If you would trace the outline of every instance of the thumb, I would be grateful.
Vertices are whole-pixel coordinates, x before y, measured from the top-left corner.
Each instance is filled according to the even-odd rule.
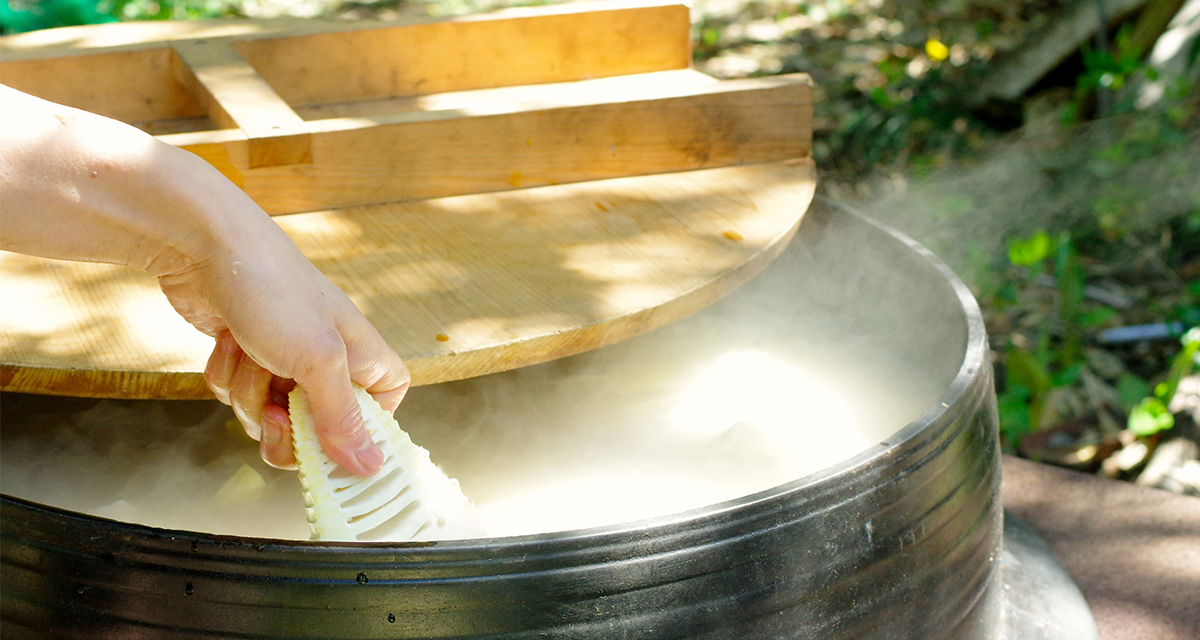
[[[361,476],[374,475],[382,465],[384,460],[383,453],[373,442],[363,423],[362,413],[347,370],[334,368],[331,372],[300,383],[308,399],[310,411],[319,440],[329,457],[348,471]]]

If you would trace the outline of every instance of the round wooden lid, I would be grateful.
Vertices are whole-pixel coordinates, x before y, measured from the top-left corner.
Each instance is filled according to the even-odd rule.
[[[812,162],[799,160],[626,178],[281,216],[274,218],[318,267],[346,292],[408,364],[418,385],[471,377],[550,360],[610,344],[659,327],[705,307],[758,273],[780,253],[796,230],[813,196],[815,183]],[[0,389],[61,395],[179,399],[212,397],[201,375],[214,342],[175,315],[153,278],[134,270],[106,265],[56,261],[0,252]]]

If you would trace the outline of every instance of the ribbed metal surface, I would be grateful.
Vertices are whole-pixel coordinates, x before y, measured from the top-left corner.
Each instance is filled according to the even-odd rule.
[[[907,302],[886,300],[889,279],[918,279],[929,284],[912,323],[950,315],[953,329],[923,339],[920,325],[897,337],[897,351],[918,350],[931,371],[950,363],[957,373],[936,405],[887,441],[838,466],[769,491],[673,517],[566,534],[449,544],[379,546],[274,542],[167,532],[75,515],[5,497],[0,505],[1,605],[4,637],[148,638],[153,637],[418,638],[785,638],[998,639],[1001,603],[997,562],[1002,537],[995,404],[983,322],[973,299],[949,271],[916,244],[847,212],[815,207],[797,239],[811,264],[834,270],[855,261],[886,267],[886,272],[856,276],[884,309]],[[838,296],[865,293],[849,286],[803,300],[813,306],[842,304]],[[880,324],[902,320],[882,316]]]

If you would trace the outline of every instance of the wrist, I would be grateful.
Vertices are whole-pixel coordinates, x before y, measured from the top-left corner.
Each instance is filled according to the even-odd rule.
[[[162,143],[162,162],[156,163],[157,198],[161,201],[162,230],[129,265],[161,278],[211,266],[227,270],[242,257],[252,255],[275,224],[248,196],[205,161],[191,153]]]

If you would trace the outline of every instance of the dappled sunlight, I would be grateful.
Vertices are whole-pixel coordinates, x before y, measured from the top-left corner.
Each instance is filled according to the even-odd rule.
[[[888,311],[889,323],[907,327],[930,342],[909,354],[896,346],[922,341],[878,323],[881,291],[911,300],[902,289],[915,287],[951,296],[878,245],[880,231],[855,217],[848,220],[865,235],[830,226],[845,219],[819,210],[800,228],[801,237],[761,276],[705,310],[616,345],[503,373],[424,387],[409,394],[397,412],[398,421],[475,502],[493,534],[529,534],[663,516],[753,494],[824,469],[888,437],[940,396],[962,359],[931,357],[930,348],[960,354],[961,345],[926,335],[940,307],[937,299]],[[302,508],[282,516],[282,496],[299,497],[293,473],[287,487],[274,485],[283,472],[266,469],[236,424],[227,440],[218,425],[232,415],[224,407],[212,422],[142,411],[119,424],[146,422],[147,433],[182,439],[142,450],[148,458],[125,465],[90,464],[147,442],[137,429],[112,429],[113,437],[69,438],[66,444],[83,449],[86,465],[60,454],[49,463],[6,469],[5,481],[28,473],[15,495],[148,524],[249,535],[305,536]],[[518,305],[495,317],[480,314],[478,295],[500,285],[492,268],[443,256],[435,270],[456,265],[463,275],[447,312],[459,313],[462,324],[426,324],[411,328],[432,348],[454,350],[484,331],[578,321]],[[439,255],[438,231],[414,237],[378,235],[370,214],[350,215],[343,234],[368,250],[354,257],[398,269],[409,240],[429,256]],[[352,292],[368,301],[373,318],[395,316],[399,325],[421,319],[406,312],[444,297],[415,294],[398,301],[379,289],[387,267],[356,280]],[[509,206],[494,227],[460,206],[450,213],[424,202],[424,213],[479,224],[477,239],[513,230],[530,209]],[[33,429],[25,451],[53,451],[55,432]],[[574,302],[604,295],[604,283],[582,280]],[[187,499],[169,504],[155,502],[168,488]],[[847,285],[847,272],[866,270],[861,287]],[[192,435],[219,440],[220,452],[203,442],[193,448]],[[473,356],[468,351],[445,359],[447,368]],[[72,425],[90,426],[98,414],[72,418]],[[159,453],[200,450],[186,459]],[[70,492],[82,476],[90,492]],[[90,444],[106,447],[107,457],[92,454]],[[550,218],[572,228],[558,208]],[[325,259],[320,266],[336,274],[338,265]],[[55,482],[37,482],[37,473],[52,474]],[[503,358],[505,349],[487,349],[483,353]],[[83,471],[69,476],[57,472],[70,466]],[[59,504],[52,491],[71,493]],[[245,463],[253,467],[257,477],[239,468]],[[284,224],[304,216],[284,216]],[[123,491],[126,477],[137,476]]]
[[[798,225],[813,190],[808,166],[783,163],[606,181],[283,216],[274,218],[314,263],[348,294],[412,368],[417,383],[425,384],[531,364],[606,345],[665,324],[706,306],[767,265]]]
[[[371,238],[364,237],[364,228],[361,221],[349,216],[339,215],[335,212],[315,212],[301,216],[279,216],[274,219],[297,244],[303,247],[306,257],[313,261],[341,258],[361,258],[370,251]]]
[[[19,257],[6,252],[0,252],[0,269],[4,270],[4,277],[0,279],[0,298],[10,302],[0,306],[0,322],[6,332],[23,335],[33,335],[39,332],[73,331],[67,302],[62,295],[61,283],[40,275],[53,269],[53,263],[48,264],[46,269],[32,272],[27,268],[14,267]],[[21,300],[21,305],[12,303]]]
[[[576,322],[577,318],[565,313],[556,313],[548,311],[541,311],[536,313],[487,316],[461,319],[446,323],[435,336],[440,334],[449,338],[443,346],[448,352],[470,345],[471,340],[482,338],[490,345],[498,346],[526,340],[533,336],[553,335]]]
[[[108,265],[57,261],[0,252],[0,296],[6,303],[0,306],[0,337],[3,343],[3,363],[44,381],[40,384],[54,384],[54,371],[93,371],[102,376],[109,373],[141,375],[196,374],[191,395],[205,386],[199,378],[214,341],[194,328],[175,312],[152,277],[131,269]],[[75,391],[86,396],[89,389],[80,388]]]
[[[612,344],[676,321],[710,304],[757,274],[785,247],[813,196],[814,177],[809,155],[811,84],[806,75],[722,83],[689,69],[690,26],[683,6],[654,4],[637,8],[603,4],[585,7],[524,9],[502,15],[407,25],[291,24],[250,21],[105,25],[6,39],[5,77],[22,77],[33,88],[61,91],[55,98],[159,132],[217,166],[275,219],[308,258],[355,303],[425,384],[520,367]],[[151,279],[72,265],[40,330],[27,319],[12,324],[50,365],[100,375],[129,368],[199,375],[208,352],[193,336],[180,337],[180,321]],[[77,346],[83,365],[56,358],[58,333],[101,347]],[[26,287],[21,296],[43,295]]]
[[[470,276],[468,271],[463,265],[449,260],[439,259],[418,260],[402,264],[396,264],[383,267],[380,271],[378,277],[380,281],[389,283],[397,295],[402,297],[415,296],[445,291],[452,291],[464,287]]]
[[[419,385],[462,378],[546,361],[617,342],[677,320],[712,303],[769,264],[797,227],[812,195],[811,167],[779,163],[636,178],[275,217],[277,221],[315,265],[348,295],[411,368]],[[125,268],[6,255],[3,259],[5,308],[2,316],[7,364],[32,371],[63,372],[99,379],[114,372],[140,372],[151,377],[179,373],[191,376],[191,394],[203,394],[202,372],[213,342],[176,315],[152,277]]]
[[[710,271],[695,268],[697,264],[734,266],[745,256],[710,237],[680,237],[667,233],[644,233],[633,238],[610,242],[602,241],[565,249],[563,267],[580,272],[584,277],[606,284],[599,290],[595,301],[597,313],[605,315],[620,315],[635,309],[650,308],[691,289],[703,286],[712,276]],[[607,264],[603,273],[595,273],[591,265]]]
[[[321,130],[336,130],[350,128],[355,124],[380,122],[415,112],[440,112],[446,115],[482,116],[512,113],[523,110],[559,108],[604,102],[617,94],[629,99],[662,97],[665,89],[673,88],[683,91],[714,84],[715,78],[690,70],[672,70],[606,78],[598,78],[567,82],[512,86],[356,101],[316,103],[308,105],[292,105],[298,114],[306,120],[322,120]]]

